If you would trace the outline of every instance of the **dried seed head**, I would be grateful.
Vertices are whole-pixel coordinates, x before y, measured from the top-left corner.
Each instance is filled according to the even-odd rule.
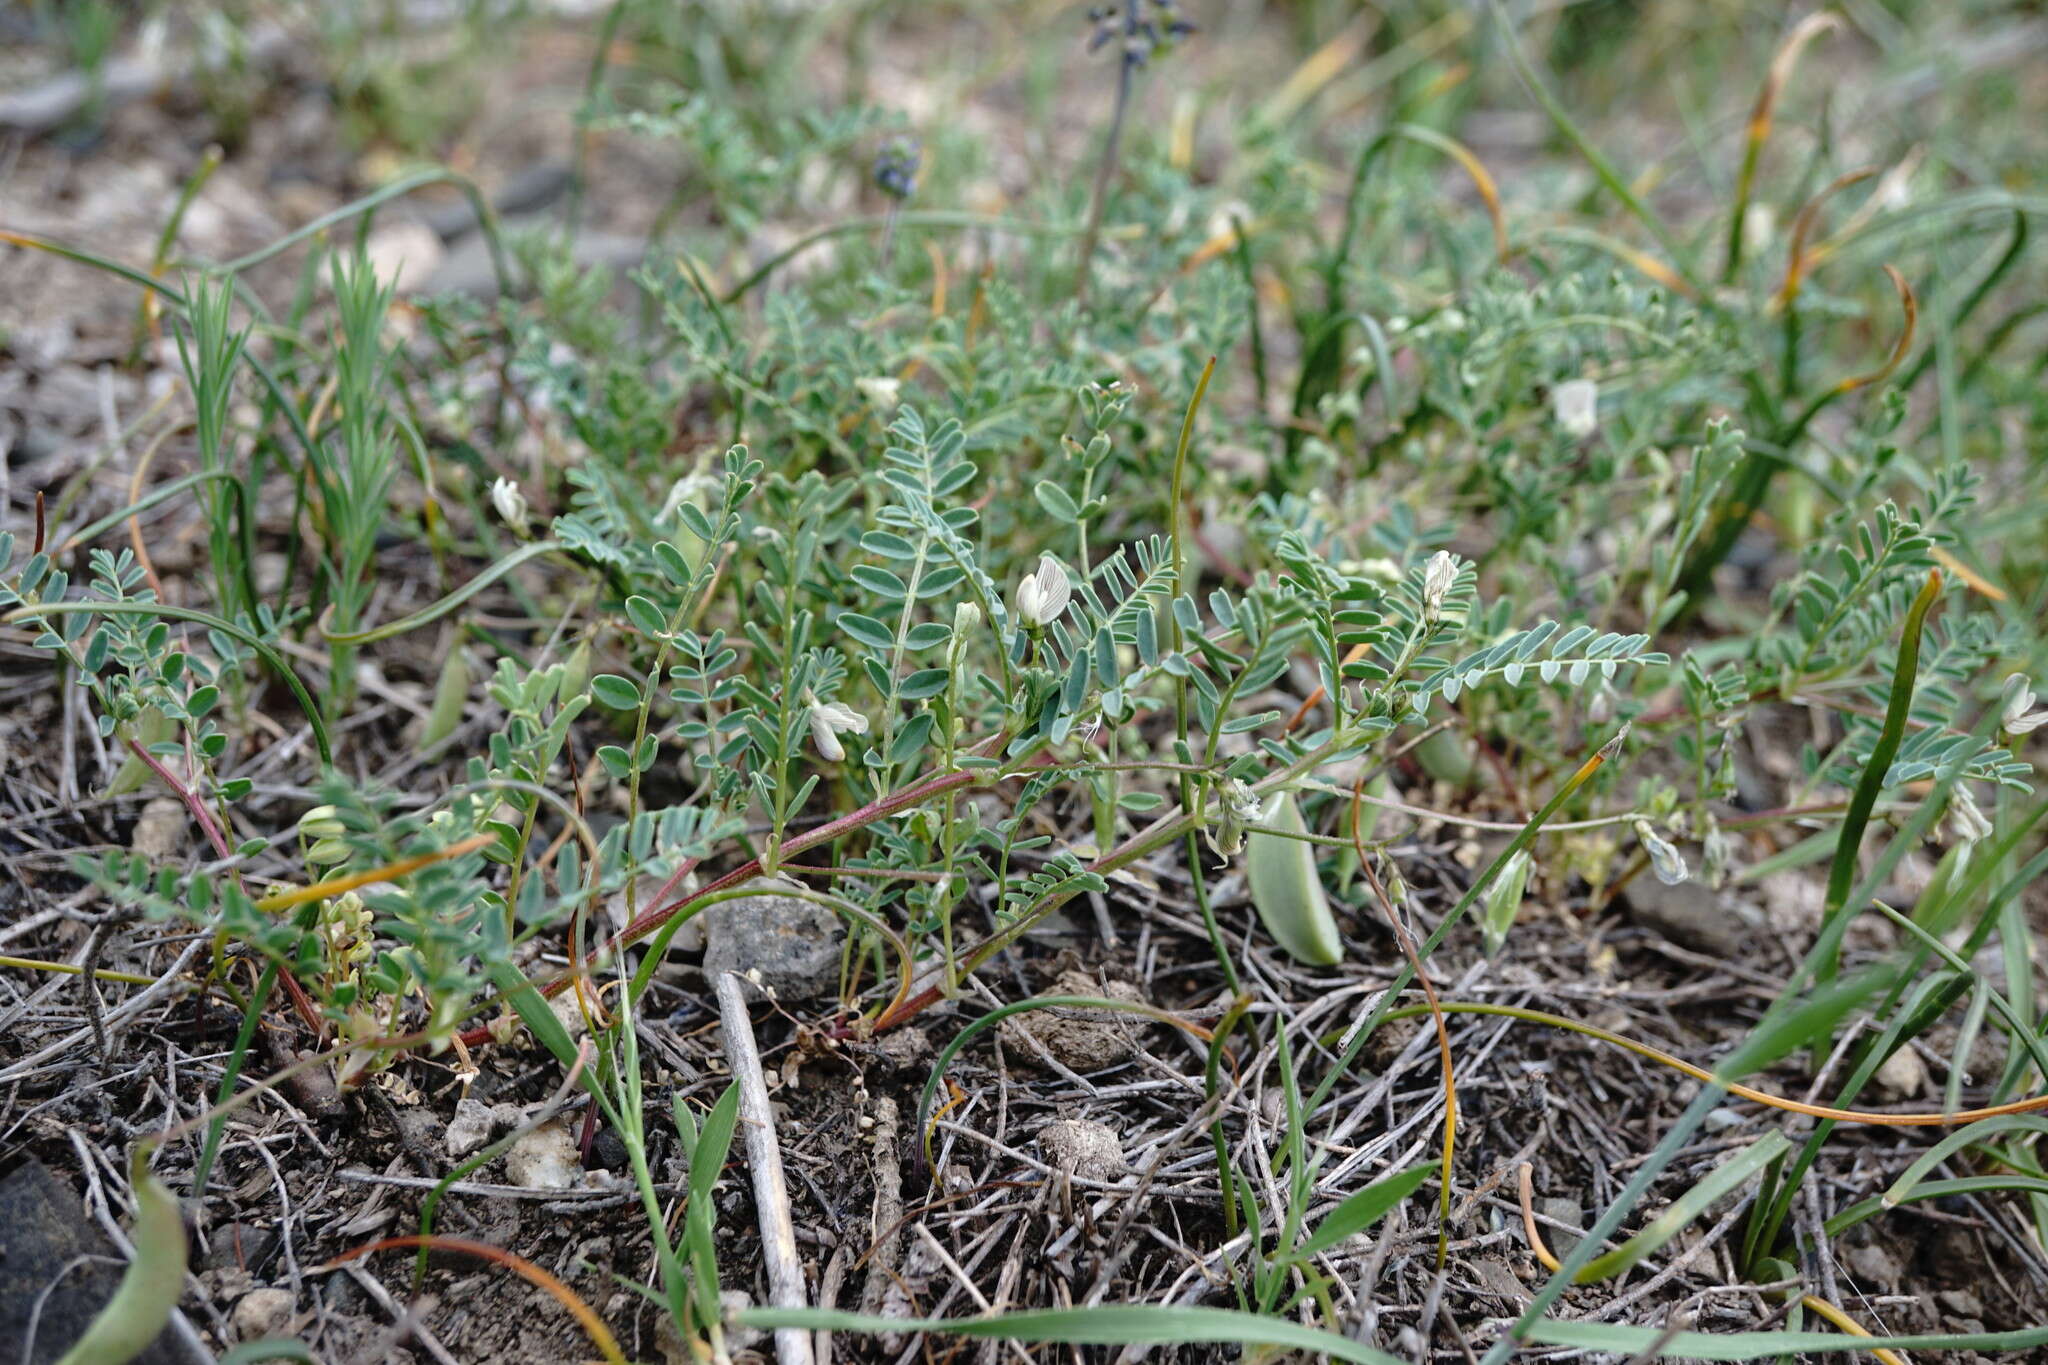
[[[873,169],[873,178],[876,185],[884,194],[897,201],[907,200],[916,191],[921,162],[921,148],[918,142],[907,137],[894,137],[877,154]]]

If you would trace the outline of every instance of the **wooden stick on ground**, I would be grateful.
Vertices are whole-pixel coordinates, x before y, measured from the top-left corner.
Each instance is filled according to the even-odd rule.
[[[739,1088],[739,1120],[744,1136],[758,1216],[771,1305],[780,1308],[807,1307],[804,1278],[794,1239],[787,1189],[771,1107],[748,1012],[742,979],[732,972],[718,974],[716,985],[729,1065]],[[804,1329],[780,1328],[774,1334],[779,1365],[813,1365],[812,1335]]]

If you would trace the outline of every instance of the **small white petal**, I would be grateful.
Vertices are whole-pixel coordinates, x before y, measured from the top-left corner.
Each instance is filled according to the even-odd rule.
[[[808,706],[807,718],[814,742],[821,756],[828,761],[838,761],[844,758],[845,751],[837,736],[842,732],[865,733],[870,725],[866,716],[840,703],[824,703],[813,701]]]
[[[2026,733],[2048,721],[2048,712],[2030,714],[2037,698],[2027,674],[2016,673],[2009,676],[2004,686],[2002,701],[2002,727],[2012,733]]]
[[[843,732],[864,733],[869,729],[869,719],[862,713],[842,704],[834,702],[820,704],[817,708],[827,719],[834,730]]]
[[[1025,578],[1018,587],[1016,601],[1019,615],[1027,626],[1043,626],[1055,620],[1065,611],[1071,600],[1072,589],[1064,570],[1054,558],[1043,556],[1035,573]]]
[[[1957,784],[1950,799],[1948,826],[1951,833],[1959,843],[1973,843],[1993,834],[1993,827],[1976,802],[1973,794],[1966,785]]]
[[[516,531],[524,533],[527,528],[528,514],[528,504],[516,484],[507,479],[499,478],[493,482],[490,493],[492,503],[502,519]]]
[[[864,377],[854,380],[856,389],[871,406],[879,410],[893,409],[899,401],[901,380],[893,377]]]
[[[1594,380],[1576,379],[1560,383],[1552,389],[1553,414],[1560,428],[1575,439],[1589,436],[1597,428],[1598,386]]]
[[[1646,820],[1636,820],[1634,829],[1651,862],[1652,868],[1659,881],[1667,885],[1677,885],[1688,880],[1689,872],[1683,857],[1675,847],[1660,837]]]
[[[844,759],[845,752],[832,726],[819,709],[814,708],[810,715],[810,724],[814,743],[820,754],[825,760],[834,762]]]
[[[1446,551],[1437,551],[1425,564],[1422,594],[1425,619],[1433,622],[1440,616],[1447,597],[1456,582],[1460,567],[1458,557]]]

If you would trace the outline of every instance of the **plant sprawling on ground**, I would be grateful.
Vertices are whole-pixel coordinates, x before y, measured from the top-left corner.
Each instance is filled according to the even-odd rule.
[[[1024,25],[994,71],[1047,161],[1019,180],[1013,133],[913,113],[889,97],[905,53],[1020,17],[836,3],[791,15],[622,1],[606,9],[578,109],[579,139],[627,140],[680,169],[633,269],[579,255],[576,220],[605,210],[580,151],[564,218],[511,231],[479,213],[498,290],[404,296],[369,248],[377,222],[453,173],[405,176],[237,261],[118,261],[46,236],[0,234],[55,269],[110,272],[146,296],[176,385],[127,500],[16,490],[0,540],[0,620],[76,695],[104,794],[168,790],[207,840],[197,859],[79,850],[70,869],[108,928],[144,916],[207,944],[183,970],[245,1017],[217,1093],[185,1097],[158,1167],[201,1207],[257,1029],[285,1030],[350,1093],[524,1047],[552,1051],[622,1148],[647,1243],[645,1311],[717,1359],[743,1325],[1104,1343],[1228,1341],[1357,1359],[1420,1358],[1433,1322],[1492,1363],[1523,1343],[1733,1359],[1844,1349],[1832,1258],[1851,1229],[1920,1200],[1994,1200],[2032,1278],[2048,1277],[2043,1044],[2031,909],[2043,860],[2030,738],[2046,637],[2037,195],[2013,187],[2043,149],[2016,127],[2032,96],[1997,77],[1918,115],[1896,92],[1940,35],[2011,19],[1861,4],[1750,43],[1704,13],[1399,4],[1363,17],[1130,0],[1070,30]],[[1182,1132],[1162,1141],[1200,1291],[1034,1303],[976,1324],[723,1304],[717,1178],[741,1120],[737,1087],[668,1100],[645,1049],[685,924],[768,883],[845,923],[835,1004],[790,1008],[817,1066],[937,1021],[949,1045],[903,1116],[906,1156],[987,1116],[959,1072],[988,1029],[1048,1009],[1136,1010],[1191,1039]],[[1724,964],[1758,990],[1562,1262],[1489,1202],[1508,1165],[1460,1152],[1460,1085],[1489,1088],[1474,1019],[1597,1029],[1516,961],[1518,944],[1662,886],[1740,892],[1772,880],[1809,889],[1806,919],[1754,929],[1754,960]],[[1445,1256],[1493,1227],[1545,1266],[1509,1312],[1470,1299],[1378,1328],[1374,1226],[1397,1211]],[[1143,904],[1171,910],[1176,955],[1142,1000],[1014,990],[1049,926],[1094,913],[1110,935]],[[1899,1120],[1874,1087],[1919,1055],[1946,1058],[1948,1135],[1876,1199],[1813,1183],[1832,1142]],[[372,25],[327,20],[321,42],[356,136],[424,150],[453,117]],[[1568,1292],[1685,1259],[1692,1224],[1739,1195],[1715,1254],[1754,1294],[1697,1333]],[[1706,84],[1741,77],[1753,110],[1684,82],[1664,147],[1580,111],[1693,28]],[[1398,1024],[1433,1015],[1442,1073],[1424,1087],[1372,1088]],[[1213,49],[1255,39],[1301,45],[1285,82],[1249,81]],[[1822,98],[1819,52],[1854,53],[1871,125]],[[1926,1348],[2040,1349],[2039,1323],[1901,1339]],[[410,729],[369,708],[397,673],[425,682]],[[190,573],[154,563],[167,515],[196,526]],[[1507,105],[1540,118],[1517,144],[1488,151],[1483,120]],[[1048,107],[1065,79],[1090,92],[1092,124],[1070,129]],[[805,82],[828,48],[851,68],[839,99]]]

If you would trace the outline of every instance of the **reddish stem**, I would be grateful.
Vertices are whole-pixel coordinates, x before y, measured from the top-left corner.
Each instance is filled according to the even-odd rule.
[[[233,856],[222,829],[198,793],[178,778],[160,761],[132,737],[126,737],[125,742],[130,751],[176,794],[199,824],[218,857],[224,860]],[[317,1039],[325,1033],[318,1011],[292,973],[286,971],[278,974],[297,1012]]]
[[[199,824],[218,857],[224,860],[232,856],[224,834],[215,818],[198,794],[179,779],[158,759],[132,737],[126,737],[125,743],[134,756],[152,770],[185,805]]]
[[[782,856],[793,856],[936,796],[984,780],[985,773],[971,770],[942,774],[861,807],[852,812],[788,839],[780,848]],[[761,875],[763,868],[760,858],[752,858],[701,888],[668,904],[643,912],[608,942],[600,956],[609,957],[655,932],[673,918],[704,899]],[[460,1035],[465,1046],[478,1047],[492,1041],[489,1026],[479,1026]],[[539,987],[544,997],[552,998],[566,988],[574,976],[565,973]],[[687,869],[680,869],[670,878],[671,887]]]

